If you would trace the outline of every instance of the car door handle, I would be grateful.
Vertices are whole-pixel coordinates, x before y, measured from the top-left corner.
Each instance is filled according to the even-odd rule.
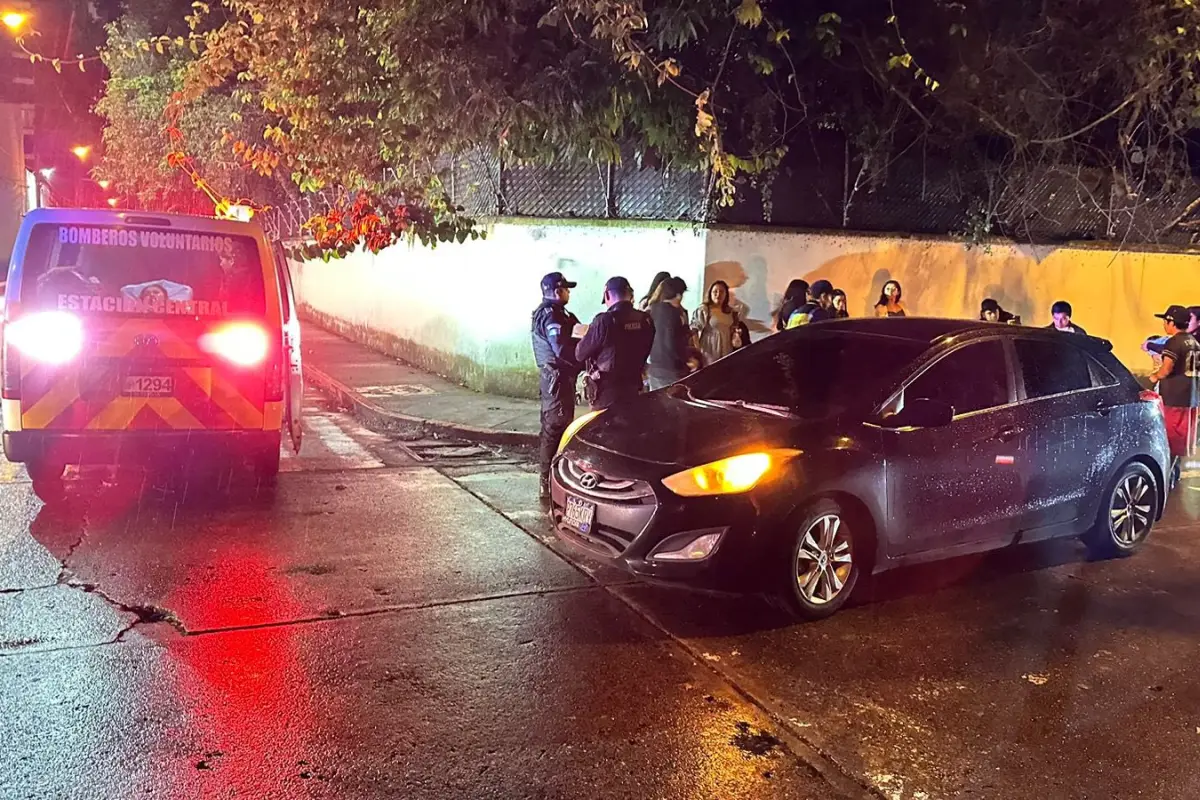
[[[1009,442],[1021,435],[1025,430],[1019,426],[1011,426],[1003,429],[995,434],[994,440],[1002,442]]]
[[[1095,413],[1101,416],[1108,416],[1112,411],[1114,407],[1103,402],[1098,402],[1094,408],[1094,413]]]

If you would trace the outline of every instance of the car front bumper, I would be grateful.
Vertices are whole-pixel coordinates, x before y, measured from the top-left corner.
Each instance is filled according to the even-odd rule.
[[[10,462],[25,463],[40,461],[80,465],[109,464],[145,464],[168,459],[181,464],[196,458],[228,459],[249,458],[280,446],[281,436],[280,431],[242,430],[232,431],[210,430],[164,431],[105,431],[97,432],[27,430],[3,432],[3,452]]]
[[[712,589],[739,590],[763,587],[763,559],[769,554],[777,520],[763,510],[754,495],[693,498],[678,497],[661,485],[661,478],[674,470],[656,474],[658,467],[589,448],[572,447],[555,461],[551,470],[551,513],[558,538],[597,560],[642,577]],[[705,558],[693,560],[664,560],[658,557],[662,550],[684,546],[696,537],[719,533],[717,545]],[[568,495],[595,505],[595,517],[590,531],[582,532],[566,524],[565,515]],[[580,476],[591,475],[597,487],[585,488]]]

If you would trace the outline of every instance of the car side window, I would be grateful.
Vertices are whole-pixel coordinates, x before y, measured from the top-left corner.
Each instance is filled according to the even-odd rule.
[[[1112,372],[1109,368],[1102,364],[1096,359],[1089,356],[1087,360],[1091,371],[1092,385],[1096,387],[1109,387],[1118,385],[1120,381]]]
[[[1005,405],[1011,402],[1007,362],[1002,342],[995,340],[968,345],[951,353],[935,363],[905,388],[904,395],[905,403],[914,399],[928,399],[940,401],[953,407],[955,416]]]
[[[1087,389],[1093,386],[1092,372],[1087,354],[1070,344],[1044,340],[1018,339],[1014,343],[1023,378],[1027,399],[1033,399]]]

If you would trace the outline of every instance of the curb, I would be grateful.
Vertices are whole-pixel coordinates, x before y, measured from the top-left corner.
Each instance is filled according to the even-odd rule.
[[[459,438],[481,443],[515,446],[537,446],[539,439],[538,434],[515,431],[498,430],[412,416],[389,411],[372,402],[356,391],[316,367],[305,364],[303,378],[321,392],[351,409],[354,414],[367,428],[377,431],[391,431],[398,427],[415,426],[428,433]]]

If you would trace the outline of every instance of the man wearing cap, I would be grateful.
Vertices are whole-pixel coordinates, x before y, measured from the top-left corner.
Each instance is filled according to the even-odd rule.
[[[1160,357],[1164,347],[1170,336],[1159,336],[1149,337],[1143,344],[1142,349],[1147,352]],[[1187,332],[1200,340],[1200,306],[1191,306],[1186,309],[1189,316],[1189,323],[1187,327]]]
[[[587,367],[592,387],[589,398],[592,409],[600,410],[637,396],[643,387],[643,375],[654,340],[654,326],[649,315],[633,307],[633,289],[624,277],[614,277],[607,280],[603,300],[608,310],[596,316],[576,349],[577,359]]]
[[[997,300],[991,298],[987,298],[981,303],[980,320],[989,322],[1016,325],[1022,324],[1020,318],[1003,309]]]
[[[1196,409],[1200,402],[1197,391],[1197,380],[1200,376],[1200,342],[1187,331],[1191,316],[1188,309],[1174,304],[1156,317],[1163,319],[1164,330],[1169,338],[1163,347],[1161,366],[1149,378],[1151,383],[1157,383],[1163,404],[1166,429],[1172,455],[1176,460],[1173,470],[1173,480],[1178,481],[1180,466],[1179,459],[1189,455],[1196,437]]]
[[[571,291],[577,284],[567,280],[560,271],[545,275],[541,282],[542,302],[532,314],[532,343],[535,360],[540,374],[541,426],[539,442],[541,475],[541,496],[548,497],[550,464],[566,429],[575,417],[575,387],[580,368],[575,355],[575,343],[572,335],[579,318],[565,309]]]
[[[829,280],[818,280],[812,284],[809,290],[809,301],[794,312],[788,321],[787,328],[793,328],[807,324],[834,319],[833,304],[834,288]]]

